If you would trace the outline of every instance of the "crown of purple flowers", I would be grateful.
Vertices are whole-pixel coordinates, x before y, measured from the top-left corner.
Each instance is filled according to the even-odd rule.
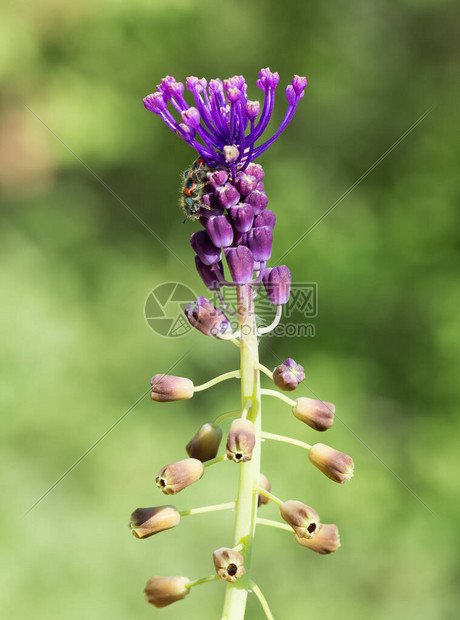
[[[205,78],[190,77],[186,78],[186,87],[193,95],[196,105],[190,107],[184,97],[184,84],[175,80],[173,76],[166,76],[157,87],[157,91],[144,98],[144,106],[149,110],[159,115],[168,126],[193,147],[210,167],[225,167],[235,175],[235,171],[244,171],[249,164],[258,157],[275,141],[291,120],[307,85],[307,78],[295,75],[285,92],[288,103],[288,108],[279,128],[272,137],[256,146],[269,123],[274,108],[275,90],[279,81],[279,74],[267,68],[260,71],[257,85],[264,93],[264,102],[262,110],[259,102],[247,99],[247,86],[243,76],[235,76],[225,80],[213,79],[208,83]],[[174,110],[181,120],[176,120],[173,114]]]

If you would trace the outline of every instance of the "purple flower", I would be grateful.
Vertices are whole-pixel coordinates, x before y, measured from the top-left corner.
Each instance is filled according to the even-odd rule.
[[[292,358],[287,358],[283,363],[275,368],[273,372],[273,380],[276,386],[285,391],[292,391],[305,379],[305,375],[303,367],[295,362]]]
[[[265,227],[255,228],[249,232],[247,242],[249,248],[254,256],[254,260],[260,262],[265,262],[269,260],[272,250],[273,238],[272,229],[264,226]]]
[[[283,121],[273,136],[263,142],[259,142],[269,123],[274,108],[275,90],[279,81],[279,74],[267,68],[260,70],[256,86],[264,92],[264,100],[262,108],[258,101],[249,100],[247,96],[247,86],[243,76],[234,76],[225,80],[215,79],[208,83],[204,78],[190,77],[186,78],[186,88],[193,96],[195,104],[191,107],[184,97],[184,85],[171,76],[166,76],[157,87],[157,91],[144,99],[144,107],[161,117],[168,127],[193,147],[210,167],[223,167],[229,170],[234,178],[237,171],[243,171],[273,143],[290,122],[300,101],[304,95],[307,82],[305,78],[296,75],[286,90],[288,105]]]
[[[250,249],[243,245],[241,245],[235,248],[230,248],[226,250],[226,258],[233,281],[238,284],[248,284],[252,279],[254,268],[254,258]]]
[[[285,304],[289,300],[291,281],[291,274],[287,266],[282,265],[271,269],[265,269],[263,276],[263,283],[269,300],[272,304],[277,305]]]
[[[220,309],[215,307],[206,297],[200,296],[196,300],[187,305],[184,311],[187,318],[191,325],[206,335],[211,336],[216,336],[227,333],[232,332],[230,321]]]
[[[207,218],[206,230],[211,240],[216,247],[219,248],[230,246],[233,242],[234,232],[231,224],[225,215],[220,215]]]
[[[191,239],[190,240],[192,248],[204,264],[209,265],[220,262],[222,254],[220,248],[217,248],[212,242],[206,231],[197,231],[191,235]]]

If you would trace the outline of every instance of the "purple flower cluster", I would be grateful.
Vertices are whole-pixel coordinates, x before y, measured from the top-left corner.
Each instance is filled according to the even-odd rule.
[[[260,71],[257,85],[264,93],[264,102],[262,110],[259,101],[248,100],[246,83],[243,76],[235,76],[225,80],[213,79],[208,83],[205,78],[190,77],[186,78],[186,87],[193,95],[196,106],[189,106],[184,97],[184,84],[175,80],[173,76],[166,76],[157,87],[157,91],[144,98],[144,106],[149,110],[159,115],[167,125],[194,148],[210,167],[223,167],[230,171],[234,180],[237,171],[243,171],[273,143],[290,122],[307,85],[306,78],[295,75],[292,82],[285,90],[288,106],[283,121],[273,136],[261,144],[256,145],[269,123],[273,110],[275,98],[275,90],[279,81],[279,74],[267,68]]]

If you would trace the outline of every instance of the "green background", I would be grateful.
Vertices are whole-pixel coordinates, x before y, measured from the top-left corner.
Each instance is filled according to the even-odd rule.
[[[316,508],[324,521],[339,524],[343,545],[337,553],[325,558],[299,546],[288,533],[261,527],[257,530],[253,577],[266,594],[276,619],[347,618],[440,620],[455,617],[455,584],[459,577],[458,490],[460,295],[458,102],[458,11],[454,2],[435,0],[211,2],[135,0],[3,2],[0,24],[1,125],[0,138],[2,344],[1,379],[1,565],[0,608],[3,619],[219,619],[224,588],[219,582],[196,588],[186,601],[159,611],[143,602],[143,585],[152,574],[202,577],[212,573],[211,551],[232,541],[232,514],[219,513],[186,518],[179,527],[143,542],[132,538],[126,524],[133,508],[166,503],[153,481],[162,465],[184,457],[184,446],[202,423],[238,406],[237,383],[233,381],[196,396],[192,401],[161,406],[144,397],[38,505],[22,516],[144,394],[153,373],[172,371],[200,382],[237,366],[237,349],[193,332],[180,339],[163,339],[148,328],[143,317],[144,300],[151,289],[165,281],[186,282],[197,294],[207,294],[194,269],[188,238],[195,225],[183,222],[177,203],[180,173],[196,156],[141,104],[163,75],[221,77],[244,73],[252,99],[260,96],[255,84],[261,66],[279,71],[281,77],[272,131],[287,106],[283,91],[295,72],[308,77],[307,92],[283,137],[262,156],[269,206],[277,213],[274,262],[372,167],[371,171],[284,259],[296,281],[318,282],[319,308],[314,339],[266,338],[261,348],[262,361],[270,368],[289,355],[306,367],[306,384],[297,393],[335,402],[339,419],[326,435],[317,435],[292,417],[288,407],[270,398],[264,405],[264,428],[313,442],[324,441],[354,457],[357,474],[348,486],[335,485],[310,466],[303,451],[283,445],[264,444],[263,467],[277,496],[300,499]],[[208,471],[204,479],[173,499],[179,510],[234,498],[238,467],[223,463]],[[192,270],[184,268],[83,165],[89,166]],[[246,617],[261,620],[262,611],[252,595]],[[426,113],[425,117],[380,162],[380,158]],[[389,470],[391,468],[430,508],[425,507]],[[277,518],[276,506],[263,507],[264,516]]]

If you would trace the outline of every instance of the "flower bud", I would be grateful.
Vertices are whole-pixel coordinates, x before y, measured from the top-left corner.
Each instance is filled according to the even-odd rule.
[[[225,160],[227,163],[231,163],[237,160],[240,154],[238,149],[236,146],[232,145],[228,145],[223,147],[223,152]]]
[[[218,187],[224,186],[228,179],[228,172],[225,170],[218,170],[214,172],[206,174],[210,185],[215,189]]]
[[[266,207],[268,203],[268,199],[266,195],[263,191],[255,190],[250,193],[247,197],[245,201],[246,203],[251,205],[253,209],[255,215],[260,214]]]
[[[186,451],[189,457],[205,462],[215,458],[217,454],[222,437],[222,431],[219,426],[215,427],[210,423],[204,423],[186,447]]]
[[[268,479],[264,474],[260,473],[259,476],[258,480],[258,484],[259,488],[260,488],[269,492],[270,492],[271,488],[271,485]],[[259,492],[258,497],[258,507],[259,507],[264,504],[266,504],[270,502],[269,498],[268,498],[263,495],[262,496]]]
[[[221,248],[230,246],[232,244],[234,233],[232,226],[225,215],[221,215],[217,216],[212,216],[207,219],[206,230],[211,240],[216,247]]]
[[[197,256],[195,256],[195,262],[197,271],[204,283],[207,288],[211,290],[215,290],[221,288],[222,285],[216,275],[217,270],[223,278],[223,270],[222,263],[220,262],[213,265],[207,265],[201,261],[201,259]]]
[[[320,431],[326,431],[332,426],[334,421],[335,405],[325,401],[316,400],[305,397],[296,399],[296,406],[293,407],[294,416],[315,430]]]
[[[240,203],[230,208],[229,212],[231,217],[234,228],[240,233],[245,233],[251,230],[254,218],[253,210],[251,206],[245,203]]]
[[[184,312],[191,325],[207,336],[218,336],[221,334],[231,333],[232,329],[230,321],[220,309],[215,307],[206,297],[201,296],[196,299],[185,307]]]
[[[354,466],[353,459],[348,455],[338,451],[322,443],[318,443],[313,445],[309,452],[309,460],[329,478],[334,481],[342,484],[352,478],[354,474]]]
[[[291,277],[290,269],[283,265],[265,270],[263,276],[263,283],[270,303],[275,305],[286,304],[290,297]]]
[[[190,242],[193,249],[204,264],[211,265],[220,261],[222,256],[221,249],[216,247],[212,242],[206,231],[201,230],[191,234]]]
[[[221,548],[213,552],[213,559],[216,571],[219,577],[223,580],[233,583],[246,572],[244,566],[244,558],[242,554],[230,548]]]
[[[189,458],[171,464],[164,467],[159,473],[156,479],[156,484],[165,495],[173,495],[200,479],[204,472],[204,468],[203,464],[200,460],[193,458]]]
[[[173,528],[179,524],[180,520],[180,514],[174,506],[167,505],[158,507],[144,508],[138,508],[131,514],[129,526],[134,536],[140,539],[146,538],[163,531]]]
[[[272,253],[273,237],[272,230],[268,227],[262,227],[258,228],[253,228],[248,234],[248,238],[247,240],[248,246],[252,253],[255,261],[264,262],[268,261]]]
[[[292,81],[292,85],[295,92],[297,96],[303,95],[305,89],[307,85],[307,78],[296,75],[295,75]]]
[[[250,163],[247,167],[246,169],[246,173],[250,175],[255,177],[260,183],[264,177],[264,171],[261,165],[259,164],[254,163]]]
[[[161,374],[155,374],[151,380],[151,389],[152,387],[151,399],[158,402],[166,402],[186,400],[193,397],[194,387],[193,382],[187,378]]]
[[[254,425],[250,420],[240,418],[233,421],[229,433],[227,440],[227,458],[237,463],[250,461],[252,457],[252,453],[255,445],[255,436]]]
[[[164,97],[162,93],[158,92],[149,95],[143,99],[144,107],[148,110],[153,112],[160,115],[162,111],[166,110],[167,106],[167,102]]]
[[[237,204],[240,199],[240,195],[236,188],[230,183],[226,183],[224,186],[215,188],[220,205],[227,209]]]
[[[237,284],[248,284],[252,279],[254,267],[254,258],[252,252],[245,246],[242,245],[235,248],[228,248],[226,251],[226,255],[227,261],[233,282]]]
[[[183,123],[190,127],[195,129],[199,127],[201,119],[200,118],[200,113],[195,107],[191,107],[181,113]]]
[[[303,367],[295,362],[292,358],[288,358],[280,365],[275,368],[273,372],[273,380],[276,386],[285,391],[290,391],[295,390],[298,385],[305,379],[305,375]]]
[[[258,115],[260,111],[260,105],[259,101],[250,101],[248,100],[245,107],[246,114],[250,121],[251,120],[255,120]]]
[[[267,209],[255,217],[254,222],[254,228],[264,227],[268,227],[273,230],[276,222],[276,217],[273,211]]]
[[[295,104],[297,100],[297,96],[293,86],[289,84],[286,88],[285,92],[288,103],[291,106]]]
[[[250,175],[246,172],[239,172],[236,176],[236,185],[239,191],[243,196],[247,196],[254,190],[255,190],[258,182],[256,178]]]
[[[187,597],[190,591],[186,586],[192,582],[186,577],[179,576],[175,577],[152,577],[147,583],[144,591],[146,600],[157,608],[161,608]]]
[[[301,545],[310,549],[320,554],[329,554],[337,550],[340,546],[340,539],[338,529],[335,524],[323,524],[320,530],[316,535],[309,539],[307,538],[302,538],[296,535],[295,536],[296,541]]]
[[[294,530],[295,534],[301,538],[312,538],[321,528],[320,520],[319,516],[315,510],[299,501],[293,500],[289,500],[280,505],[280,512],[281,516]]]

